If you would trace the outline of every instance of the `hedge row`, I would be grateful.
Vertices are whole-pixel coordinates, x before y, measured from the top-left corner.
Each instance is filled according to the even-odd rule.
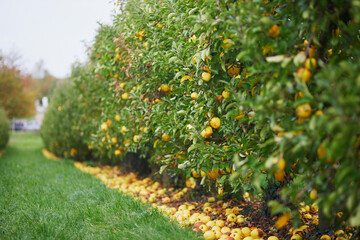
[[[9,140],[10,130],[10,124],[8,119],[4,110],[0,108],[0,150],[4,149],[6,146]]]
[[[113,26],[100,26],[87,64],[75,66],[70,82],[53,98],[42,128],[42,134],[47,148],[59,155],[70,155],[75,159],[93,158],[103,161],[120,162],[127,151],[139,152],[161,166],[160,173],[166,169],[173,177],[181,175],[198,177],[201,184],[220,194],[245,192],[260,193],[267,202],[276,198],[276,190],[281,189],[282,198],[271,202],[273,214],[280,213],[298,215],[292,206],[304,200],[318,203],[328,217],[340,210],[349,224],[360,224],[360,177],[359,173],[360,139],[360,74],[359,54],[360,4],[354,0],[246,1],[212,0],[196,1],[146,0],[118,1],[119,14],[115,15]]]

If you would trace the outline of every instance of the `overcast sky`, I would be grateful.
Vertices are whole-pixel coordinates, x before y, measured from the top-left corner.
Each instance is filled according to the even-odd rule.
[[[113,0],[0,0],[0,50],[5,54],[14,52],[21,56],[22,69],[29,73],[34,71],[36,63],[43,60],[45,68],[53,75],[60,78],[68,76],[71,70],[71,64],[77,60],[84,61],[86,58],[86,44],[90,45],[96,33],[96,30],[99,26],[97,22],[108,24],[112,23],[112,15],[115,8]]]

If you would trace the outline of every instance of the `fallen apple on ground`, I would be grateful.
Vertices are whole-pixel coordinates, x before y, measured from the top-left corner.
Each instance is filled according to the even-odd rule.
[[[223,239],[232,240],[246,240],[265,239],[269,240],[288,239],[304,239],[311,234],[318,224],[318,207],[314,204],[310,206],[303,203],[300,204],[299,212],[303,225],[294,229],[290,224],[288,218],[281,228],[276,227],[281,217],[266,218],[261,212],[261,202],[255,197],[251,197],[248,192],[244,194],[245,201],[241,201],[234,199],[226,201],[212,197],[200,199],[196,201],[191,200],[189,194],[196,185],[196,181],[192,177],[186,181],[187,187],[180,189],[162,187],[161,183],[153,181],[149,177],[141,179],[134,173],[123,173],[120,168],[107,166],[97,167],[86,166],[84,163],[76,162],[73,164],[82,171],[92,174],[103,182],[110,188],[114,188],[125,194],[132,196],[145,204],[150,204],[151,207],[156,208],[172,220],[177,222],[183,227],[192,227],[193,230],[198,232],[207,240]],[[333,237],[325,234],[313,236],[318,239],[351,239],[353,233],[355,229],[347,227],[346,231],[340,230],[336,231]],[[337,217],[341,216],[340,212]]]

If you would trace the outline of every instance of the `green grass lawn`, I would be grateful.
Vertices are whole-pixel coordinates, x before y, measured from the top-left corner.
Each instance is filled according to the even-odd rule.
[[[11,142],[8,146],[5,153],[0,159],[0,239],[144,239],[197,239],[196,234],[188,229],[182,229],[176,224],[171,222],[155,210],[149,211],[147,207],[129,197],[108,188],[99,180],[75,168],[72,161],[68,160],[55,161],[46,159],[41,152],[43,146],[40,137],[34,134],[26,133],[16,133],[11,136]]]

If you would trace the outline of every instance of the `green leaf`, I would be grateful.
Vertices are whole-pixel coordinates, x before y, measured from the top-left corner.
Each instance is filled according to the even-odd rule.
[[[239,61],[247,55],[248,55],[249,52],[245,50],[241,51],[236,57],[236,60]]]
[[[167,165],[163,165],[160,167],[159,174],[162,174],[168,166]]]
[[[202,145],[200,144],[193,144],[188,148],[187,152],[189,153],[195,149],[200,147]]]

